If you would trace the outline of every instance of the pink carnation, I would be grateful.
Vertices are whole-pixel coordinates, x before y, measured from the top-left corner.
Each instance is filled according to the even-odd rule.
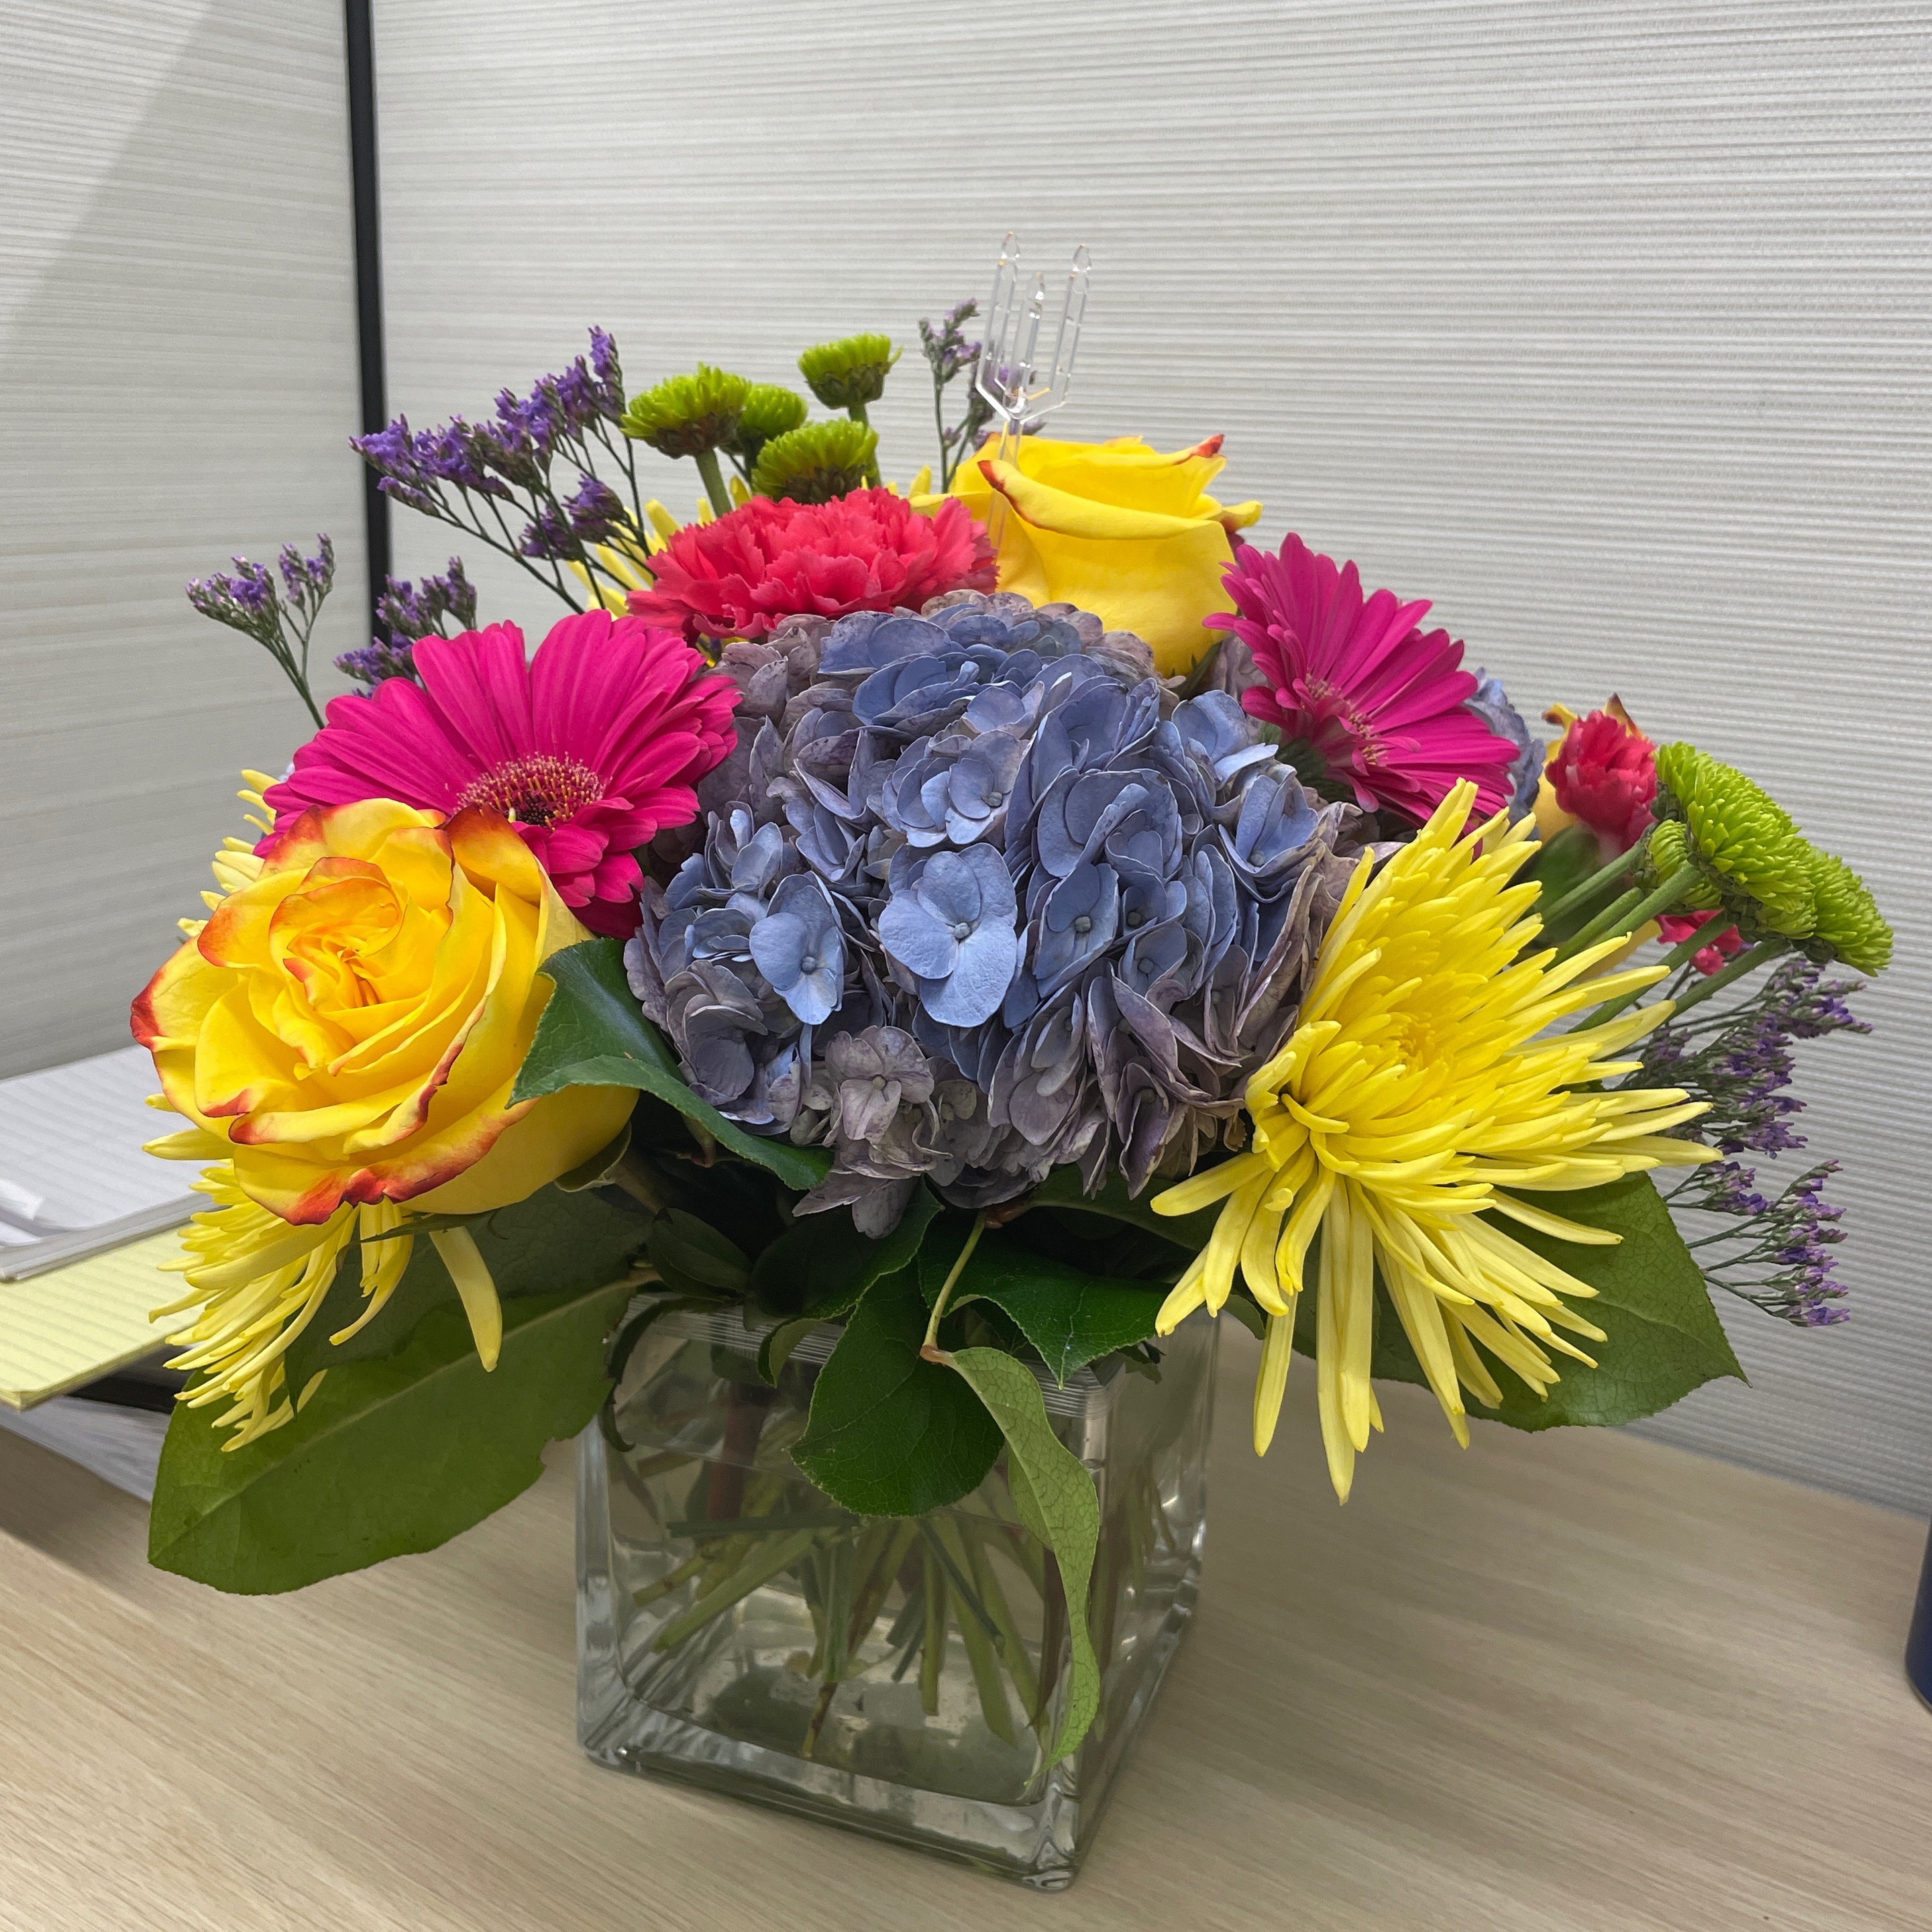
[[[521,630],[507,622],[450,639],[425,637],[413,646],[422,687],[401,676],[385,680],[370,695],[338,697],[328,704],[326,728],[297,751],[291,775],[264,795],[278,816],[376,796],[447,814],[479,806],[507,815],[552,879],[561,898],[592,931],[624,938],[637,928],[641,871],[634,852],[662,830],[687,824],[698,812],[694,783],[721,762],[734,744],[735,688],[673,632],[598,610],[560,622],[527,662]]]
[[[1652,821],[1649,808],[1657,789],[1654,745],[1646,736],[1600,710],[1571,723],[1547,772],[1558,807],[1596,832],[1605,860],[1634,846]]]
[[[929,518],[892,491],[874,487],[815,506],[756,497],[710,525],[686,525],[652,561],[652,587],[630,593],[632,614],[680,631],[686,638],[761,638],[788,616],[807,614],[832,619],[860,610],[917,609],[929,598],[962,588],[991,591],[996,586],[997,564],[983,530],[958,500],[949,499]]]
[[[1463,646],[1441,628],[1424,634],[1417,626],[1431,606],[1426,600],[1404,604],[1385,589],[1364,598],[1355,564],[1339,567],[1290,534],[1278,556],[1244,545],[1223,579],[1237,609],[1204,620],[1208,627],[1229,628],[1246,644],[1264,681],[1242,694],[1249,713],[1279,727],[1287,744],[1299,742],[1321,760],[1326,776],[1348,786],[1363,808],[1388,807],[1420,824],[1461,779],[1477,783],[1478,811],[1492,813],[1508,802],[1515,747],[1466,707],[1479,680],[1460,667]]]

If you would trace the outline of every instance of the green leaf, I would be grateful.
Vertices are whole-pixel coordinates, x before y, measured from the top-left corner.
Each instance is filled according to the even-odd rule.
[[[958,1279],[950,1305],[954,1310],[976,1298],[991,1302],[1012,1317],[1060,1384],[1088,1361],[1152,1336],[1167,1290],[1161,1286],[1095,1276],[1030,1250],[1011,1236],[990,1230],[983,1235]],[[943,1238],[927,1244],[920,1256],[921,1286],[929,1306],[935,1298],[959,1250],[960,1241]]]
[[[264,1594],[288,1591],[394,1556],[434,1548],[508,1502],[538,1478],[544,1443],[574,1435],[592,1418],[608,1391],[601,1342],[632,1292],[622,1284],[506,1301],[501,1357],[494,1372],[483,1372],[459,1306],[430,1310],[398,1354],[334,1369],[303,1410],[287,1425],[232,1453],[211,1422],[212,1409],[176,1408],[164,1446],[151,1515],[149,1558],[154,1564],[232,1593]]]
[[[1566,826],[1536,848],[1536,856],[1524,877],[1534,879],[1540,889],[1538,909],[1544,914],[1606,862],[1594,831],[1580,823]],[[1567,913],[1562,920],[1547,925],[1543,944],[1556,943],[1576,931],[1618,896],[1616,891],[1606,886],[1600,894]]]
[[[1648,1175],[1640,1173],[1595,1189],[1532,1196],[1534,1204],[1577,1222],[1620,1233],[1624,1239],[1614,1247],[1573,1244],[1494,1214],[1488,1217],[1500,1230],[1598,1289],[1597,1296],[1570,1304],[1609,1336],[1604,1342],[1568,1336],[1598,1362],[1594,1369],[1560,1354],[1553,1357],[1560,1378],[1544,1400],[1486,1354],[1504,1399],[1494,1408],[1466,1397],[1468,1414],[1528,1431],[1564,1426],[1616,1426],[1658,1412],[1708,1380],[1744,1376],[1719,1322],[1702,1274]],[[1378,1300],[1374,1375],[1420,1383],[1424,1378],[1393,1310]]]
[[[724,1148],[775,1173],[790,1187],[808,1190],[824,1177],[831,1162],[827,1153],[751,1134],[697,1096],[682,1079],[674,1057],[637,1004],[623,968],[621,944],[613,938],[587,940],[550,956],[541,973],[554,987],[512,1092],[515,1102],[575,1085],[628,1086],[652,1094],[701,1126]]]
[[[998,1424],[1007,1445],[1009,1482],[1016,1506],[1030,1532],[1054,1552],[1067,1603],[1072,1665],[1063,1720],[1049,1753],[1049,1764],[1065,1757],[1077,1747],[1099,1711],[1100,1668],[1088,1629],[1088,1593],[1097,1547],[1100,1511],[1095,1485],[1087,1468],[1052,1433],[1038,1383],[1025,1365],[997,1350],[968,1348],[951,1354],[950,1366],[970,1386]]]
[[[565,1193],[558,1184],[471,1223],[470,1230],[502,1299],[536,1294],[578,1293],[602,1286],[626,1271],[633,1254],[643,1244],[644,1226],[636,1217],[594,1192]],[[284,1356],[288,1388],[299,1394],[316,1372],[394,1354],[405,1346],[417,1324],[430,1310],[456,1301],[456,1290],[431,1243],[421,1238],[389,1302],[361,1331],[338,1347],[328,1339],[358,1320],[366,1305],[362,1293],[359,1250],[352,1246],[345,1252],[329,1293]]]
[[[1160,1190],[1152,1188],[1138,1198],[1130,1196],[1123,1176],[1111,1172],[1100,1193],[1090,1196],[1084,1193],[1078,1168],[1066,1166],[1054,1169],[1030,1197],[1032,1205],[1106,1217],[1130,1223],[1157,1234],[1186,1252],[1190,1258],[1206,1244],[1221,1211],[1219,1204],[1189,1215],[1171,1217],[1154,1213],[1148,1196]]]
[[[774,1385],[792,1354],[809,1334],[826,1323],[821,1317],[808,1316],[782,1323],[766,1332],[760,1342],[758,1358],[758,1373],[765,1382]]]
[[[872,1240],[857,1231],[848,1209],[801,1216],[760,1254],[752,1270],[752,1288],[760,1305],[776,1315],[831,1319],[848,1312],[872,1283],[912,1262],[940,1204],[923,1185],[915,1190],[897,1226],[883,1239]]]
[[[793,1450],[794,1460],[811,1480],[840,1505],[866,1516],[914,1516],[945,1507],[968,1493],[983,1480],[999,1452],[1000,1432],[984,1407],[956,1376],[920,1355],[928,1310],[909,1268],[875,1282],[860,1301],[817,1380],[806,1432]]]
[[[1223,1312],[1240,1322],[1258,1340],[1265,1340],[1268,1318],[1266,1312],[1252,1300],[1244,1284],[1238,1283],[1224,1306]]]
[[[712,1292],[740,1296],[745,1292],[751,1280],[751,1263],[740,1249],[707,1222],[674,1208],[651,1225],[648,1240],[649,1261],[667,1285],[686,1294]]]
[[[614,1139],[592,1157],[559,1177],[554,1185],[566,1192],[578,1192],[614,1184],[632,1141],[632,1124],[628,1119]]]

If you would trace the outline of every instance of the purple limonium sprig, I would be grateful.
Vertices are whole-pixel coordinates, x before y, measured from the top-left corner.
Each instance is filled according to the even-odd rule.
[[[1836,1276],[1834,1248],[1844,1240],[1841,1209],[1823,1198],[1823,1186],[1838,1171],[1836,1162],[1826,1161],[1809,1169],[1773,1198],[1757,1191],[1755,1171],[1731,1161],[1695,1168],[1670,1197],[1672,1208],[1720,1218],[1730,1225],[1688,1240],[1708,1281],[1778,1318],[1802,1327],[1831,1326],[1848,1318],[1848,1311],[1835,1305],[1847,1292]]]
[[[592,586],[592,604],[629,587],[598,554],[597,545],[615,542],[640,562],[645,554],[642,497],[635,471],[634,445],[613,428],[624,409],[622,375],[615,342],[606,332],[592,328],[589,356],[578,356],[560,374],[539,377],[526,394],[503,388],[490,418],[475,424],[459,416],[426,430],[412,431],[402,416],[379,431],[352,440],[378,476],[380,489],[394,500],[458,529],[514,561],[577,611],[583,609],[582,584]],[[599,462],[616,464],[628,488],[629,502],[597,473]]]
[[[282,590],[268,566],[236,556],[232,572],[216,572],[188,584],[185,592],[192,606],[202,615],[254,638],[268,651],[297,692],[318,728],[323,722],[310,686],[308,667],[314,627],[332,584],[334,566],[333,543],[326,533],[319,536],[317,554],[307,558],[292,544],[284,546],[278,558]]]
[[[1678,1086],[1708,1104],[1708,1112],[1696,1123],[1696,1136],[1729,1154],[1750,1153],[1768,1156],[1802,1148],[1806,1142],[1788,1124],[1803,1110],[1803,1101],[1786,1092],[1796,1069],[1792,1042],[1841,1032],[1869,1034],[1871,1027],[1852,1013],[1846,1002],[1863,982],[1826,980],[1821,966],[1801,958],[1786,961],[1764,979],[1746,1000],[1715,1012],[1699,1007],[1692,1018],[1657,1029],[1645,1046],[1641,1070],[1631,1077],[1631,1084]]]
[[[921,318],[918,326],[922,348],[938,380],[946,383],[973,364],[978,356],[980,345],[964,338],[964,324],[978,314],[977,301],[970,297],[958,303],[943,316],[937,329],[928,319]]]
[[[376,615],[383,630],[368,645],[337,657],[336,668],[370,690],[388,678],[400,676],[419,683],[412,655],[415,642],[428,635],[448,636],[476,628],[478,596],[459,558],[452,556],[443,575],[427,575],[415,584],[389,577],[376,604]]]
[[[392,637],[410,641],[429,634],[448,635],[450,620],[458,632],[476,628],[478,592],[468,579],[460,558],[451,557],[443,575],[425,575],[417,585],[390,577],[377,603],[377,616]]]
[[[1804,1103],[1788,1090],[1795,1070],[1792,1042],[1842,1032],[1869,1034],[1871,1025],[1854,1015],[1847,1001],[1863,982],[1827,979],[1818,964],[1793,958],[1768,975],[1746,999],[1715,1013],[1700,1006],[1685,1022],[1658,1028],[1649,1038],[1631,1084],[1675,1086],[1708,1103],[1708,1112],[1682,1130],[1729,1154],[1772,1156],[1806,1144],[1790,1124]],[[1773,1314],[1802,1326],[1827,1326],[1846,1318],[1832,1250],[1843,1238],[1840,1210],[1824,1201],[1822,1190],[1838,1166],[1829,1160],[1812,1167],[1774,1197],[1758,1191],[1755,1170],[1735,1159],[1694,1169],[1666,1196],[1673,1208],[1722,1219],[1730,1225],[1689,1240],[1709,1280]]]
[[[579,548],[568,514],[557,505],[542,505],[519,537],[518,548],[520,556],[549,560],[571,559]]]
[[[365,646],[339,655],[334,661],[336,668],[367,688],[362,694],[367,695],[378,685],[390,678],[401,677],[419,684],[420,680],[413,661],[413,641],[385,640],[378,637]]]
[[[932,373],[935,418],[940,456],[938,472],[940,490],[949,490],[958,466],[991,422],[992,408],[970,384],[965,413],[957,424],[947,425],[944,392],[959,374],[970,369],[978,359],[981,344],[966,338],[964,326],[978,314],[977,301],[970,298],[956,304],[942,316],[937,328],[929,319],[922,318],[918,326],[922,347]]]

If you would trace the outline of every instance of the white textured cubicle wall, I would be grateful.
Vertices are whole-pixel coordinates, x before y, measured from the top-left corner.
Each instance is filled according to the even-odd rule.
[[[240,553],[271,562],[282,542],[334,535],[341,590],[316,640],[324,688],[340,688],[327,659],[359,640],[364,591],[359,464],[346,446],[358,414],[352,258],[341,8],[289,0],[111,0],[87,8],[19,0],[0,35],[0,1076],[125,1044],[127,1002],[177,938],[172,921],[199,910],[209,853],[238,824],[235,772],[244,764],[279,768],[307,724],[304,712],[259,646],[195,615],[181,586]]]

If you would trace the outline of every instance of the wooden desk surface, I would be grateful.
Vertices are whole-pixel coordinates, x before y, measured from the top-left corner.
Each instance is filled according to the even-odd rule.
[[[1899,1661],[1923,1530],[1916,1522],[1632,1438],[1564,1431],[1537,1440],[1486,1427],[1459,1454],[1420,1390],[1384,1390],[1388,1420],[1342,1510],[1326,1492],[1305,1371],[1270,1462],[1258,1468],[1244,1439],[1250,1350],[1227,1348],[1203,1604],[1079,1880],[1052,1898],[817,1825],[593,1768],[574,1744],[572,1499],[567,1454],[512,1508],[448,1548],[283,1599],[236,1600],[145,1568],[140,1506],[31,1444],[0,1436],[0,1924],[10,1929],[524,1932],[850,1932],[1159,1927],[1175,1932],[1480,1928],[1488,1932],[1932,1928],[1932,1714],[1911,1696]]]

